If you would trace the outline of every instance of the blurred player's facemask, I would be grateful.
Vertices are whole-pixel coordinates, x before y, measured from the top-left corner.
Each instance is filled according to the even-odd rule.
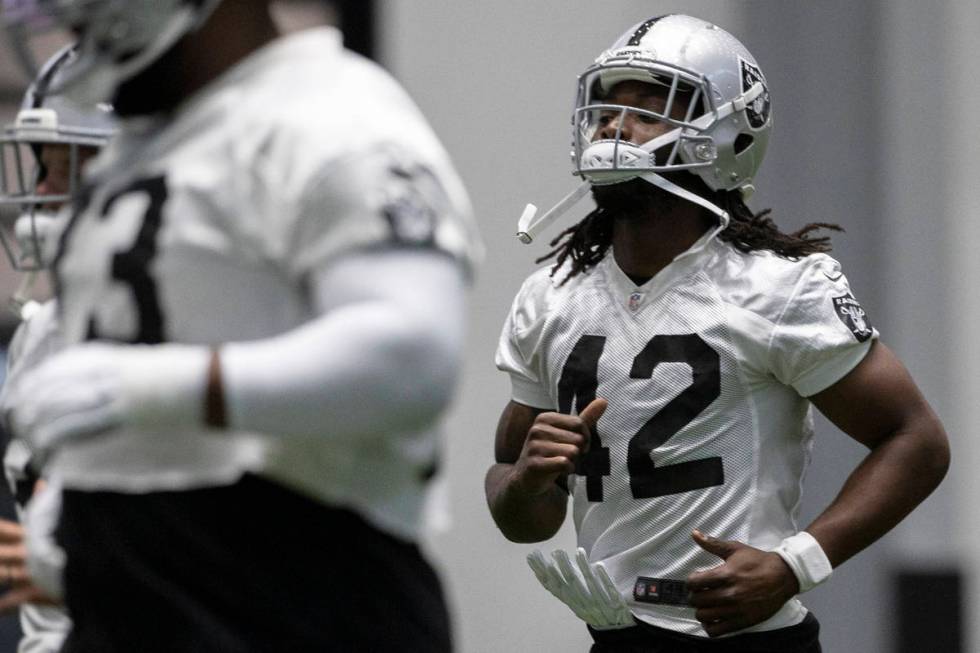
[[[7,216],[17,215],[13,225],[13,239],[6,229],[0,231],[0,239],[12,267],[17,271],[32,272],[46,268],[50,263],[51,255],[49,237],[56,224],[56,218],[59,208],[68,204],[78,186],[80,153],[78,145],[68,145],[72,171],[68,192],[63,194],[39,194],[37,189],[42,182],[46,173],[35,153],[41,146],[33,143],[25,144],[5,135],[0,141],[3,163],[0,167],[0,210]]]
[[[35,273],[51,264],[54,251],[53,233],[58,228],[60,209],[69,206],[80,186],[83,161],[95,150],[104,146],[116,131],[115,120],[108,105],[82,107],[49,90],[57,84],[64,69],[74,61],[75,51],[69,46],[54,55],[45,65],[26,93],[14,123],[5,127],[0,138],[0,211],[6,218],[14,218],[12,238],[7,228],[0,229],[0,240],[13,268],[28,273],[13,299],[14,308],[19,314],[27,303]],[[57,171],[46,170],[42,164],[42,153],[49,147],[48,161],[56,161]],[[57,184],[50,180],[41,188],[48,175],[57,174]]]
[[[9,301],[9,307],[20,319],[27,319],[40,305],[30,297],[38,272],[49,267],[54,257],[55,232],[59,224],[59,208],[70,205],[71,197],[78,186],[81,155],[80,145],[58,145],[69,149],[70,167],[70,181],[67,194],[42,194],[37,191],[46,173],[39,159],[41,144],[21,141],[15,124],[6,129],[0,143],[0,211],[4,217],[16,215],[11,236],[9,225],[0,226],[0,241],[11,265],[16,270],[26,273]],[[28,117],[23,110],[17,118]]]
[[[181,37],[203,25],[221,0],[2,0],[2,18],[12,38],[21,44],[38,34],[57,29],[68,29],[79,35],[78,56],[65,71],[57,86],[50,90],[55,93],[64,93],[79,104],[88,105],[110,101],[119,85],[140,73],[169,50]],[[18,50],[27,52],[30,48],[21,45]]]
[[[745,199],[754,192],[753,179],[763,158],[772,124],[769,95],[765,80],[750,53],[733,36],[709,23],[688,16],[672,15],[649,20],[633,27],[579,77],[575,111],[573,117],[573,170],[584,182],[549,211],[535,219],[536,208],[529,204],[519,222],[518,237],[528,244],[535,235],[577,203],[594,186],[605,186],[639,179],[715,213],[722,228],[730,219],[726,212],[707,199],[676,184],[663,175],[683,171],[698,175],[712,191],[739,190]],[[627,80],[656,85],[666,99],[662,111],[605,102],[616,84]],[[629,120],[663,124],[663,133],[642,144],[623,139],[622,126]],[[613,119],[618,126],[613,137],[596,138],[603,125]],[[687,106],[680,112],[675,105]]]

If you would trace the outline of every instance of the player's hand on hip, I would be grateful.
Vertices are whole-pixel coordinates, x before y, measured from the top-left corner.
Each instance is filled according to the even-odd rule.
[[[605,399],[595,399],[577,416],[553,412],[540,413],[528,431],[520,456],[514,467],[514,479],[519,488],[528,495],[539,495],[552,488],[557,478],[573,473],[579,456],[588,450],[592,430],[608,405]]]
[[[92,342],[71,347],[51,357],[35,369],[25,374],[12,386],[6,408],[6,418],[14,433],[25,440],[42,460],[53,451],[71,441],[78,441],[108,432],[124,424],[142,427],[164,427],[187,423],[201,423],[209,353],[206,348],[177,345],[123,345]]]
[[[708,570],[691,574],[687,580],[690,593],[690,603],[696,610],[696,616],[709,636],[713,637],[734,632],[759,623],[773,615],[798,592],[798,583],[793,573],[778,554],[757,549],[740,542],[720,540],[694,530],[693,539],[704,550],[721,558],[723,564]]]

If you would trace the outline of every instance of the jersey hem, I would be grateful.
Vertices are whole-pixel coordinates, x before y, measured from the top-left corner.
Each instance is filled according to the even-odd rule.
[[[511,397],[513,401],[535,408],[541,408],[549,410],[554,409],[554,404],[552,398],[548,393],[544,392],[535,384],[518,377],[511,375],[512,390]]]
[[[792,385],[802,397],[810,397],[828,388],[840,380],[850,372],[867,356],[873,342],[878,339],[877,330],[868,341],[848,350],[843,354],[832,361],[823,361],[820,367],[819,373],[811,377],[805,377]]]

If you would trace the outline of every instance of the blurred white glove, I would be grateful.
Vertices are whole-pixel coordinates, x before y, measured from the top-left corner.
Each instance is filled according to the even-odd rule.
[[[100,343],[87,343],[69,348],[53,356],[15,382],[5,403],[8,423],[16,436],[22,437],[41,460],[66,443],[99,435],[123,425],[152,428],[202,424],[210,351],[205,347],[169,344],[159,345],[123,345]]]
[[[552,560],[548,561],[540,550],[535,550],[527,556],[528,563],[541,584],[550,592],[569,607],[581,619],[596,629],[611,629],[635,626],[635,621],[624,599],[615,586],[602,563],[590,564],[584,549],[578,548],[576,554],[576,564],[572,563],[567,553],[562,550],[553,551]]]

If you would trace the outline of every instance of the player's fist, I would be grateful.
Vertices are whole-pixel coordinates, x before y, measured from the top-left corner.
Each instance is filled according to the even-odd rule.
[[[514,470],[515,481],[522,491],[530,495],[538,495],[552,488],[556,478],[573,473],[579,456],[588,450],[592,431],[608,405],[607,400],[596,398],[577,416],[548,412],[539,414],[528,431],[521,453]]]

